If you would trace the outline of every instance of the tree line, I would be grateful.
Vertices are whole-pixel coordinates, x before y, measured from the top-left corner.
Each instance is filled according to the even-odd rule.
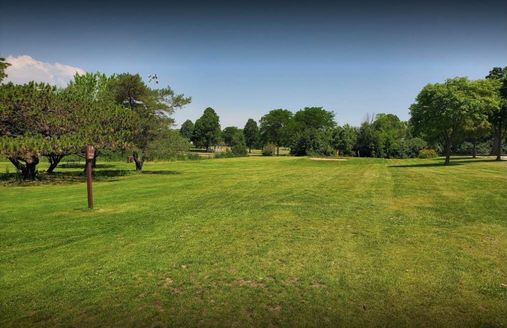
[[[26,84],[0,83],[0,151],[16,168],[24,179],[35,179],[40,158],[46,157],[50,165],[47,172],[51,173],[65,156],[74,155],[83,156],[86,145],[91,143],[97,149],[95,159],[106,151],[128,152],[137,170],[142,170],[145,161],[170,152],[187,151],[190,145],[210,151],[217,145],[228,145],[227,155],[244,156],[254,148],[262,149],[264,155],[279,155],[281,146],[289,148],[292,155],[334,155],[389,158],[403,158],[440,153],[446,156],[445,164],[449,164],[451,153],[470,150],[475,157],[478,148],[482,153],[489,143],[490,153],[501,159],[507,128],[507,67],[496,67],[483,79],[452,78],[442,83],[427,84],[419,93],[410,108],[410,120],[403,121],[393,114],[380,114],[368,116],[360,126],[338,125],[332,112],[322,107],[306,107],[294,112],[284,109],[273,109],[258,120],[249,119],[243,128],[230,126],[221,129],[219,117],[213,108],[206,108],[201,117],[194,122],[186,120],[178,131],[172,129],[174,121],[171,116],[175,110],[191,103],[191,98],[174,92],[171,88],[152,88],[137,74],[124,73],[108,76],[101,73],[89,73],[78,75],[64,88],[57,88],[48,84],[31,82]],[[0,82],[6,77],[5,70],[9,64],[0,57]]]
[[[464,78],[451,78],[442,83],[427,84],[417,96],[415,103],[410,106],[411,119],[402,122],[396,115],[383,113],[368,116],[358,128],[347,124],[340,126],[335,122],[334,113],[321,107],[306,107],[294,113],[285,109],[275,109],[262,116],[258,123],[250,118],[242,129],[235,127],[227,127],[221,131],[218,114],[211,108],[207,108],[199,119],[194,123],[188,119],[181,125],[180,133],[197,147],[204,148],[208,151],[214,146],[223,145],[234,147],[233,154],[240,155],[245,153],[245,148],[264,148],[263,154],[279,153],[280,147],[288,147],[291,154],[298,156],[311,155],[337,155],[389,158],[401,158],[436,155],[441,152],[445,157],[445,164],[449,164],[451,152],[470,152],[476,157],[478,144],[483,153],[485,144],[490,144],[489,153],[495,155],[500,161],[507,128],[507,67],[501,68],[497,67],[492,69],[485,79],[471,80]]]

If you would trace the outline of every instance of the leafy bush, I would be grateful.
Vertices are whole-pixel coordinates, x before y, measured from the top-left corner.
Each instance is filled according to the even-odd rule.
[[[247,154],[247,149],[244,136],[242,132],[238,133],[233,134],[232,138],[231,143],[232,144],[231,151],[234,156],[246,156]]]
[[[190,148],[190,144],[188,140],[184,137],[177,131],[173,130],[168,130],[160,134],[157,139],[148,144],[146,151],[146,157],[151,160],[160,160],[181,159],[186,158],[186,154]]]
[[[228,158],[235,157],[235,156],[230,149],[226,149],[226,151],[222,152],[217,152],[214,154],[214,158]]]
[[[270,143],[267,143],[262,149],[262,155],[265,156],[273,156],[275,154],[276,150],[276,146],[274,144]]]
[[[326,156],[330,156],[335,154],[332,144],[332,131],[328,129],[329,130],[315,130],[307,129],[294,134],[292,142],[290,151],[292,155],[298,156],[315,155]]]
[[[418,158],[424,159],[433,158],[437,157],[438,156],[437,152],[433,149],[431,149],[425,148],[427,149],[422,149],[419,151]]]
[[[247,149],[245,144],[243,143],[240,143],[236,144],[231,147],[231,151],[234,156],[246,156],[247,154]]]
[[[402,157],[408,157],[413,158],[418,157],[421,150],[425,149],[426,146],[427,148],[427,144],[425,140],[415,137],[417,138],[411,138],[406,140],[404,144],[404,156]]]

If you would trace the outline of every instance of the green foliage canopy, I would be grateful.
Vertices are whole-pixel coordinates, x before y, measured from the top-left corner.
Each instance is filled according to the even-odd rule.
[[[445,165],[449,164],[452,146],[463,140],[467,120],[481,121],[481,117],[486,115],[500,105],[500,99],[498,95],[498,82],[494,80],[481,80],[471,81],[466,78],[453,78],[441,83],[429,84],[424,87],[416,98],[416,102],[410,107],[411,118],[410,122],[414,127],[415,133],[421,135],[428,141],[438,141],[443,147],[446,158]]]
[[[211,147],[217,144],[220,139],[221,135],[219,117],[216,113],[213,108],[208,107],[204,110],[203,114],[200,118],[196,120],[194,127],[194,133],[192,137],[192,141],[196,147],[204,147],[208,152]]]
[[[191,140],[194,130],[194,125],[192,121],[190,120],[186,120],[182,125],[180,129],[180,133],[181,135],[189,140]]]
[[[259,129],[256,121],[250,118],[247,122],[243,130],[245,141],[246,146],[249,148],[249,152],[251,152],[251,149],[256,146],[259,142],[260,135],[259,134]]]
[[[486,78],[490,80],[499,81],[498,92],[501,99],[501,103],[499,106],[493,107],[489,113],[489,121],[493,130],[494,141],[493,152],[496,156],[497,161],[501,159],[502,143],[505,139],[507,132],[507,66],[503,67],[496,67],[491,70]]]
[[[260,121],[260,134],[263,144],[272,143],[276,145],[277,149],[277,155],[279,155],[279,146],[288,146],[290,141],[288,127],[293,115],[293,113],[288,110],[282,109],[276,109],[271,111],[267,114],[262,117]]]

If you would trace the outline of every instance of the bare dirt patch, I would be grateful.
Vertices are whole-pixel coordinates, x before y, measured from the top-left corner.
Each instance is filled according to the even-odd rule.
[[[235,285],[244,286],[255,288],[263,288],[266,286],[262,283],[257,281],[250,280],[238,279],[234,282]]]

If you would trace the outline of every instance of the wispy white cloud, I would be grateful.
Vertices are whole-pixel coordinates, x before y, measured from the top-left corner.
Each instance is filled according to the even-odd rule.
[[[7,68],[6,73],[9,76],[3,81],[21,84],[31,81],[44,82],[61,87],[66,86],[76,73],[81,74],[86,73],[82,68],[56,63],[49,63],[37,60],[27,55],[22,55],[20,56],[7,56],[6,61],[12,65]]]

